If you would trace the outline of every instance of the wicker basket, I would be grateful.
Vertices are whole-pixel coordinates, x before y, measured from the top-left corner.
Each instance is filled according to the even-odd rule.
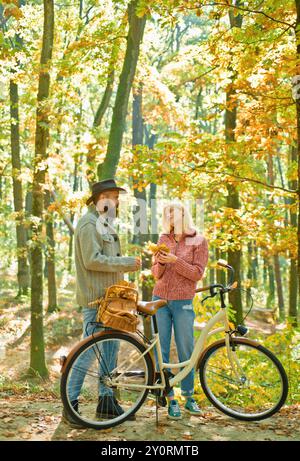
[[[139,321],[136,313],[137,309],[138,291],[134,288],[121,285],[112,285],[106,289],[105,296],[99,300],[99,305],[97,315],[97,321],[102,323],[104,325],[116,329],[128,332],[136,332]]]

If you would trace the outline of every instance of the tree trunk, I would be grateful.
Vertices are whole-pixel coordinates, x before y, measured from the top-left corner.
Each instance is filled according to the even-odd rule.
[[[101,101],[96,113],[93,126],[98,128],[101,124],[104,115],[109,105],[109,104],[113,90],[114,76],[115,78],[115,71],[113,67],[109,72],[108,75],[107,80],[107,84]]]
[[[266,308],[272,308],[275,300],[275,285],[274,270],[273,265],[269,263],[269,260],[267,263],[268,273],[269,284],[268,282],[269,287],[268,294],[266,302]]]
[[[80,159],[77,153],[74,157],[74,168],[73,191],[74,193],[78,191],[79,187],[78,168],[80,163],[81,163]],[[69,230],[69,234],[70,238],[69,242],[68,261],[68,272],[71,273],[72,267],[73,244],[74,231],[72,232],[70,228]],[[80,145],[80,131],[82,120],[82,102],[80,105],[80,109],[78,119],[78,125],[77,138],[76,140],[78,145]],[[75,213],[71,212],[70,220],[73,228]]]
[[[104,93],[96,113],[93,124],[94,128],[100,126],[103,118],[109,105],[110,100],[112,95],[115,76],[115,64],[118,57],[118,53],[120,45],[120,39],[115,39],[113,44],[111,53],[106,86]],[[124,32],[126,25],[126,14],[123,19],[120,27],[118,30],[118,35]]]
[[[289,290],[289,308],[288,315],[290,319],[292,325],[296,327],[298,325],[298,321],[297,298],[297,267],[296,260],[292,258],[290,259],[290,263]]]
[[[103,118],[109,106],[109,102],[110,102],[113,90],[113,86],[115,75],[114,67],[109,73],[107,79],[107,84],[101,101],[96,113],[94,120],[93,127],[100,127]],[[96,151],[93,149],[89,149],[86,159],[87,163],[87,178],[90,188],[96,179],[96,172],[95,174],[96,165],[95,161],[96,155]]]
[[[98,176],[99,180],[114,177],[118,166],[123,136],[125,130],[125,126],[129,97],[135,74],[139,54],[140,46],[143,36],[146,20],[146,15],[140,18],[136,14],[136,7],[139,0],[132,0],[128,7],[129,30],[127,40],[127,47],[125,57],[117,91],[108,143],[106,157],[103,163],[98,165]]]
[[[157,189],[157,185],[153,183],[150,183],[150,190],[148,203],[151,219],[151,228],[148,235],[146,240],[150,240],[156,244],[158,240],[158,232],[157,209],[156,198]],[[146,136],[145,141],[145,145],[151,150],[153,149],[157,138],[157,134],[150,134],[149,131],[145,130]],[[143,283],[143,295],[144,299],[149,300],[152,298],[153,286],[148,283],[147,284]],[[145,257],[144,268],[146,269],[150,269],[152,264],[152,258],[149,256]]]
[[[235,106],[230,110],[226,107],[225,116],[225,132],[226,142],[231,143],[235,143],[235,132],[237,116],[237,107]],[[235,320],[236,324],[241,324],[243,321],[243,317],[242,296],[240,290],[234,290],[229,293],[229,300],[235,313]],[[236,250],[228,250],[228,264],[234,268],[235,272],[235,279],[241,284],[241,261],[242,249]],[[240,208],[238,192],[234,186],[228,183],[227,188],[228,192],[227,203],[227,207],[235,209]],[[241,28],[242,22],[242,16],[238,14],[236,16],[233,8],[229,13],[230,24],[232,28],[237,27]],[[233,87],[235,76],[232,76],[232,82],[226,94],[226,103],[230,104],[233,96],[235,95],[235,90]],[[237,6],[242,3],[238,0],[236,3]]]
[[[224,285],[226,284],[226,274],[223,268],[218,270],[216,270],[216,282],[215,281],[211,283],[217,283]],[[215,255],[216,253],[216,261],[218,261],[220,259],[226,259],[226,257],[225,253],[220,250],[218,249],[220,248],[216,248]]]
[[[274,255],[274,269],[276,282],[277,290],[278,301],[279,313],[279,317],[282,322],[285,318],[284,301],[283,295],[283,291],[281,275],[280,268],[279,256],[277,255],[278,254]]]
[[[58,310],[57,299],[56,281],[55,258],[55,244],[53,222],[53,216],[50,212],[48,217],[47,215],[46,227],[47,247],[47,254],[46,258],[47,266],[48,293],[48,305],[47,312],[50,313],[54,312]],[[47,209],[51,202],[51,196],[49,191],[47,189],[45,196],[45,208]]]
[[[255,240],[253,243],[254,251],[253,249],[254,256],[252,262],[253,279],[255,282],[255,286],[258,286],[259,269],[258,256],[258,250]]]
[[[242,295],[240,290],[234,290],[229,293],[229,300],[232,306],[235,313],[235,318],[236,324],[242,324],[243,319]],[[242,249],[237,249],[235,250],[228,250],[228,264],[234,268],[235,274],[235,278],[241,285],[241,265]],[[229,193],[227,200],[227,206],[234,209],[238,209],[240,207],[238,193],[234,187],[228,184],[227,188]]]
[[[18,285],[18,291],[17,298],[23,295],[27,295],[30,282],[30,273],[28,263],[28,257],[26,231],[24,224],[24,219],[25,211],[23,201],[23,193],[21,175],[20,141],[19,124],[19,104],[18,85],[14,82],[13,77],[14,70],[12,70],[12,78],[9,83],[10,106],[11,128],[10,126],[11,149],[12,178],[13,182],[13,191],[14,209],[16,213],[16,229],[17,251],[17,259],[18,269],[17,273]],[[9,16],[4,15],[4,7],[0,4],[0,28],[4,34],[7,30],[7,23]],[[12,44],[15,52],[22,47],[22,38],[16,33],[14,40],[10,40],[10,44]],[[21,0],[17,6],[21,6],[25,3]],[[2,189],[2,176],[0,182],[0,189]],[[0,198],[2,201],[2,190],[0,190]],[[5,167],[2,172],[3,175]]]
[[[298,200],[298,214],[297,237],[298,248],[297,263],[297,268],[298,290],[298,306],[300,302],[300,94],[298,89],[296,100],[297,127],[297,150],[298,172],[298,184],[297,188]],[[300,76],[300,0],[295,0],[297,14],[296,18],[295,31],[296,35],[297,51],[297,57],[296,76]]]
[[[298,323],[297,318],[297,264],[295,259],[289,251],[290,262],[289,279],[289,309],[288,314],[291,320],[292,326],[297,326]],[[295,229],[297,225],[297,217],[296,213],[290,210],[290,225]],[[290,163],[295,162],[296,164],[297,158],[297,153],[296,148],[292,145],[290,156]],[[294,181],[290,181],[289,186],[290,189],[296,189],[297,185],[297,180],[292,180]],[[296,201],[293,197],[289,201],[290,205]]]
[[[134,196],[137,200],[137,204],[134,211],[134,233],[132,243],[141,245],[144,244],[148,236],[148,228],[143,230],[143,228],[147,222],[146,205],[147,205],[146,198],[146,189],[138,190],[136,182],[133,183],[134,189]],[[139,84],[138,88],[133,90],[132,121],[132,147],[134,151],[138,152],[143,144],[143,129],[142,106],[142,84]],[[139,212],[140,219],[136,220],[135,214]],[[140,206],[139,205],[139,201],[141,201]]]
[[[31,341],[30,372],[44,377],[48,376],[48,372],[45,360],[43,320],[43,264],[42,241],[42,233],[44,202],[44,191],[46,168],[45,164],[47,159],[47,149],[49,134],[48,106],[46,103],[49,96],[50,81],[49,66],[51,62],[53,42],[54,26],[54,7],[53,0],[44,0],[44,18],[42,48],[40,65],[37,101],[34,168],[32,192],[33,194],[32,209],[32,213],[35,218],[35,222],[32,227],[32,236],[33,246],[31,252],[31,267],[32,271],[31,284]]]
[[[120,39],[116,38],[113,43],[108,70],[108,74],[107,78],[106,87],[100,103],[95,115],[93,124],[94,132],[96,128],[100,127],[104,116],[109,106],[111,99],[115,78],[115,64],[118,58],[118,54],[120,45]],[[89,149],[86,160],[87,160],[87,178],[90,188],[96,179],[96,153],[94,149]],[[118,34],[123,34],[127,24],[127,14],[125,14],[123,18],[122,22],[118,30]],[[97,138],[97,133],[95,133],[95,137]]]
[[[151,223],[150,236],[149,236],[151,241],[157,244],[158,238],[158,230],[157,207],[157,185],[154,183],[150,183],[150,190],[148,203],[150,214]],[[145,140],[145,144],[150,150],[150,151],[154,149],[154,146],[157,141],[157,134],[151,133],[151,127],[147,127],[144,123]],[[149,160],[153,163],[153,158]]]
[[[248,281],[246,291],[246,302],[248,307],[251,303],[251,297],[250,299],[251,292],[251,288],[253,285],[253,266],[252,262],[253,254],[253,247],[252,242],[249,242],[247,247],[248,249],[248,266],[247,277]]]
[[[11,126],[11,153],[12,169],[13,187],[14,209],[17,214],[16,223],[17,251],[18,267],[18,271],[17,275],[19,288],[17,297],[23,294],[27,295],[30,281],[29,267],[27,262],[26,229],[24,225],[24,213],[23,198],[22,181],[20,177],[21,171],[20,146],[19,127],[19,108],[18,87],[16,83],[11,80],[10,83],[10,104]]]
[[[28,183],[25,198],[25,214],[27,220],[32,214],[32,184]],[[29,225],[26,229],[26,237],[27,243],[31,241],[32,232],[30,227]],[[30,274],[31,272],[31,253],[32,252],[28,251],[28,259],[30,270]]]
[[[284,320],[285,316],[284,305],[283,291],[282,284],[280,269],[279,259],[279,255],[275,253],[274,258],[274,268],[276,283],[278,301],[279,315],[280,320]],[[269,183],[273,185],[274,185],[274,180],[273,161],[272,154],[269,154],[268,161],[268,175]],[[274,203],[273,199],[270,199],[269,203]]]
[[[139,200],[137,205],[134,210],[134,232],[132,242],[133,243],[142,247],[149,237],[148,228],[146,232],[144,232],[143,226],[147,225],[147,210],[146,189],[140,191],[134,186],[134,195],[137,200]],[[134,89],[133,94],[132,117],[132,149],[138,152],[143,143],[143,129],[142,106],[142,91],[143,87],[142,83],[139,83],[138,87]],[[150,300],[152,290],[149,290],[147,283],[147,278],[142,281],[142,296],[143,300]],[[143,320],[143,326],[145,337],[152,338],[151,323],[145,317]],[[150,267],[151,261],[148,255],[142,254],[142,265],[144,269]],[[139,221],[136,220],[136,213],[139,213]]]

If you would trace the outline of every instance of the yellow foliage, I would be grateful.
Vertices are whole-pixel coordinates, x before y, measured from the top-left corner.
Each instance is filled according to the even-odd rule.
[[[147,250],[154,254],[154,255],[158,253],[159,251],[163,251],[169,254],[170,250],[165,244],[155,244],[151,242],[149,242],[146,246],[146,250]]]
[[[19,19],[24,16],[22,12],[18,6],[18,0],[3,0],[2,4],[6,5],[4,12],[4,16],[7,18],[13,17],[18,20]]]

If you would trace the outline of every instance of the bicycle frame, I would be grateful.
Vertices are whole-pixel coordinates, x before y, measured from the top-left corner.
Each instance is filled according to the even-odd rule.
[[[150,389],[164,389],[166,386],[165,376],[163,370],[167,368],[174,369],[183,367],[183,369],[172,378],[169,381],[170,386],[172,387],[183,380],[193,368],[196,364],[198,359],[204,348],[207,338],[219,332],[228,332],[230,328],[226,308],[221,308],[214,317],[209,320],[198,338],[191,356],[189,360],[177,363],[164,363],[162,359],[162,351],[158,332],[154,334],[151,344],[138,359],[147,354],[156,346],[161,383],[154,385],[145,385],[130,383],[123,384],[113,381],[113,387],[119,387],[126,386],[127,389],[131,388]],[[229,334],[227,333],[225,337],[228,355],[232,368],[237,376],[237,373],[235,369],[234,362],[238,364],[236,358],[230,347],[230,343]],[[127,369],[118,375],[119,378],[128,372],[133,366],[135,362],[133,362]],[[223,322],[224,326],[215,329],[211,331],[212,327],[219,322]]]

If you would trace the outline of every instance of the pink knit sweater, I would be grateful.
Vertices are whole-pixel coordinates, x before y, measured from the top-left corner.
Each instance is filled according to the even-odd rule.
[[[158,244],[165,243],[170,249],[170,253],[176,254],[177,258],[176,263],[168,263],[164,265],[158,262],[154,255],[154,262],[151,269],[156,281],[153,294],[168,300],[191,299],[194,297],[197,283],[203,277],[204,271],[208,261],[208,241],[203,235],[197,234],[196,230],[192,229],[190,233],[186,233],[177,244],[175,240],[173,231],[169,234],[162,234],[159,239]]]

